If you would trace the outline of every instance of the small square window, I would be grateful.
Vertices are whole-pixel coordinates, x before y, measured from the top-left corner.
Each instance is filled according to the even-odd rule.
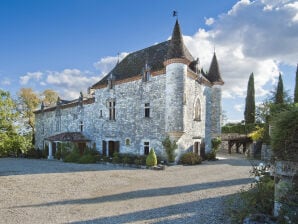
[[[150,150],[149,149],[150,145],[149,142],[144,142],[144,155],[148,155]]]
[[[129,138],[128,137],[125,141],[125,145],[128,146],[130,146],[131,143]]]
[[[145,103],[145,116],[146,118],[150,118],[150,103]]]

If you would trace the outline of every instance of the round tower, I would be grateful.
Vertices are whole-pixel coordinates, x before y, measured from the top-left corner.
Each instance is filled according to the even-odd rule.
[[[171,138],[176,140],[180,138],[184,132],[184,111],[183,107],[184,89],[184,85],[188,66],[192,59],[192,57],[187,50],[183,42],[182,36],[178,20],[176,20],[175,26],[172,35],[171,41],[169,42],[169,46],[166,59],[164,62],[166,69],[166,87],[165,92],[166,104],[165,131]]]

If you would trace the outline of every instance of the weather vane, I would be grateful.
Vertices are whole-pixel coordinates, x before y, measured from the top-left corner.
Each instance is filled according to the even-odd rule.
[[[172,13],[173,17],[179,18],[178,17],[178,11],[174,10],[173,11],[173,15]]]

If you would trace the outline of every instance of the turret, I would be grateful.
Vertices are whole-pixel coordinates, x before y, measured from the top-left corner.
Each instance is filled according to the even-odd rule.
[[[167,58],[164,62],[166,69],[166,94],[165,92],[166,100],[166,132],[171,138],[177,139],[182,135],[184,130],[183,119],[183,112],[184,114],[183,106],[184,84],[187,73],[188,64],[192,61],[192,57],[186,48],[184,44],[178,20],[176,20],[175,26],[172,35],[167,54]]]
[[[222,91],[221,87],[224,83],[224,81],[222,80],[218,64],[217,58],[215,52],[214,53],[210,66],[208,74],[206,74],[206,78],[211,82],[211,88],[207,90],[209,92],[206,97],[206,111],[210,111],[210,113],[206,113],[206,124],[207,122],[205,133],[206,151],[212,150],[211,149],[211,139],[217,137],[221,135],[222,108]]]

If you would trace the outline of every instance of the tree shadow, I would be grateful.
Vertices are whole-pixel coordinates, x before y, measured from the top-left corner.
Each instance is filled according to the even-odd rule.
[[[96,171],[119,170],[133,170],[136,168],[119,165],[107,164],[109,165],[103,164],[83,164],[65,163],[61,161],[56,160],[36,159],[12,158],[0,158],[0,176],[23,175],[39,174],[62,173],[80,172],[89,171]]]
[[[140,222],[145,223],[166,224],[189,223],[196,223],[201,224],[210,223],[229,223],[229,217],[225,214],[224,203],[228,198],[232,197],[232,195],[225,195],[227,196],[222,196],[198,200],[190,202],[182,203],[156,208],[138,211],[119,215],[102,217],[89,220],[70,222],[74,224],[79,224],[83,223],[87,224],[96,223],[103,223],[107,224],[111,223],[115,223],[119,224],[124,223]]]
[[[83,205],[84,204],[95,204],[108,202],[123,201],[134,199],[143,198],[147,198],[165,196],[180,194],[185,193],[190,193],[195,191],[199,191],[207,189],[217,188],[224,187],[229,187],[235,185],[245,185],[251,183],[253,179],[251,178],[240,178],[242,179],[237,179],[220,181],[203,183],[195,184],[180,186],[160,188],[141,190],[139,190],[104,196],[92,198],[78,199],[60,201],[38,204],[33,205],[17,206],[12,208],[36,207],[51,206],[55,206],[73,204]]]

